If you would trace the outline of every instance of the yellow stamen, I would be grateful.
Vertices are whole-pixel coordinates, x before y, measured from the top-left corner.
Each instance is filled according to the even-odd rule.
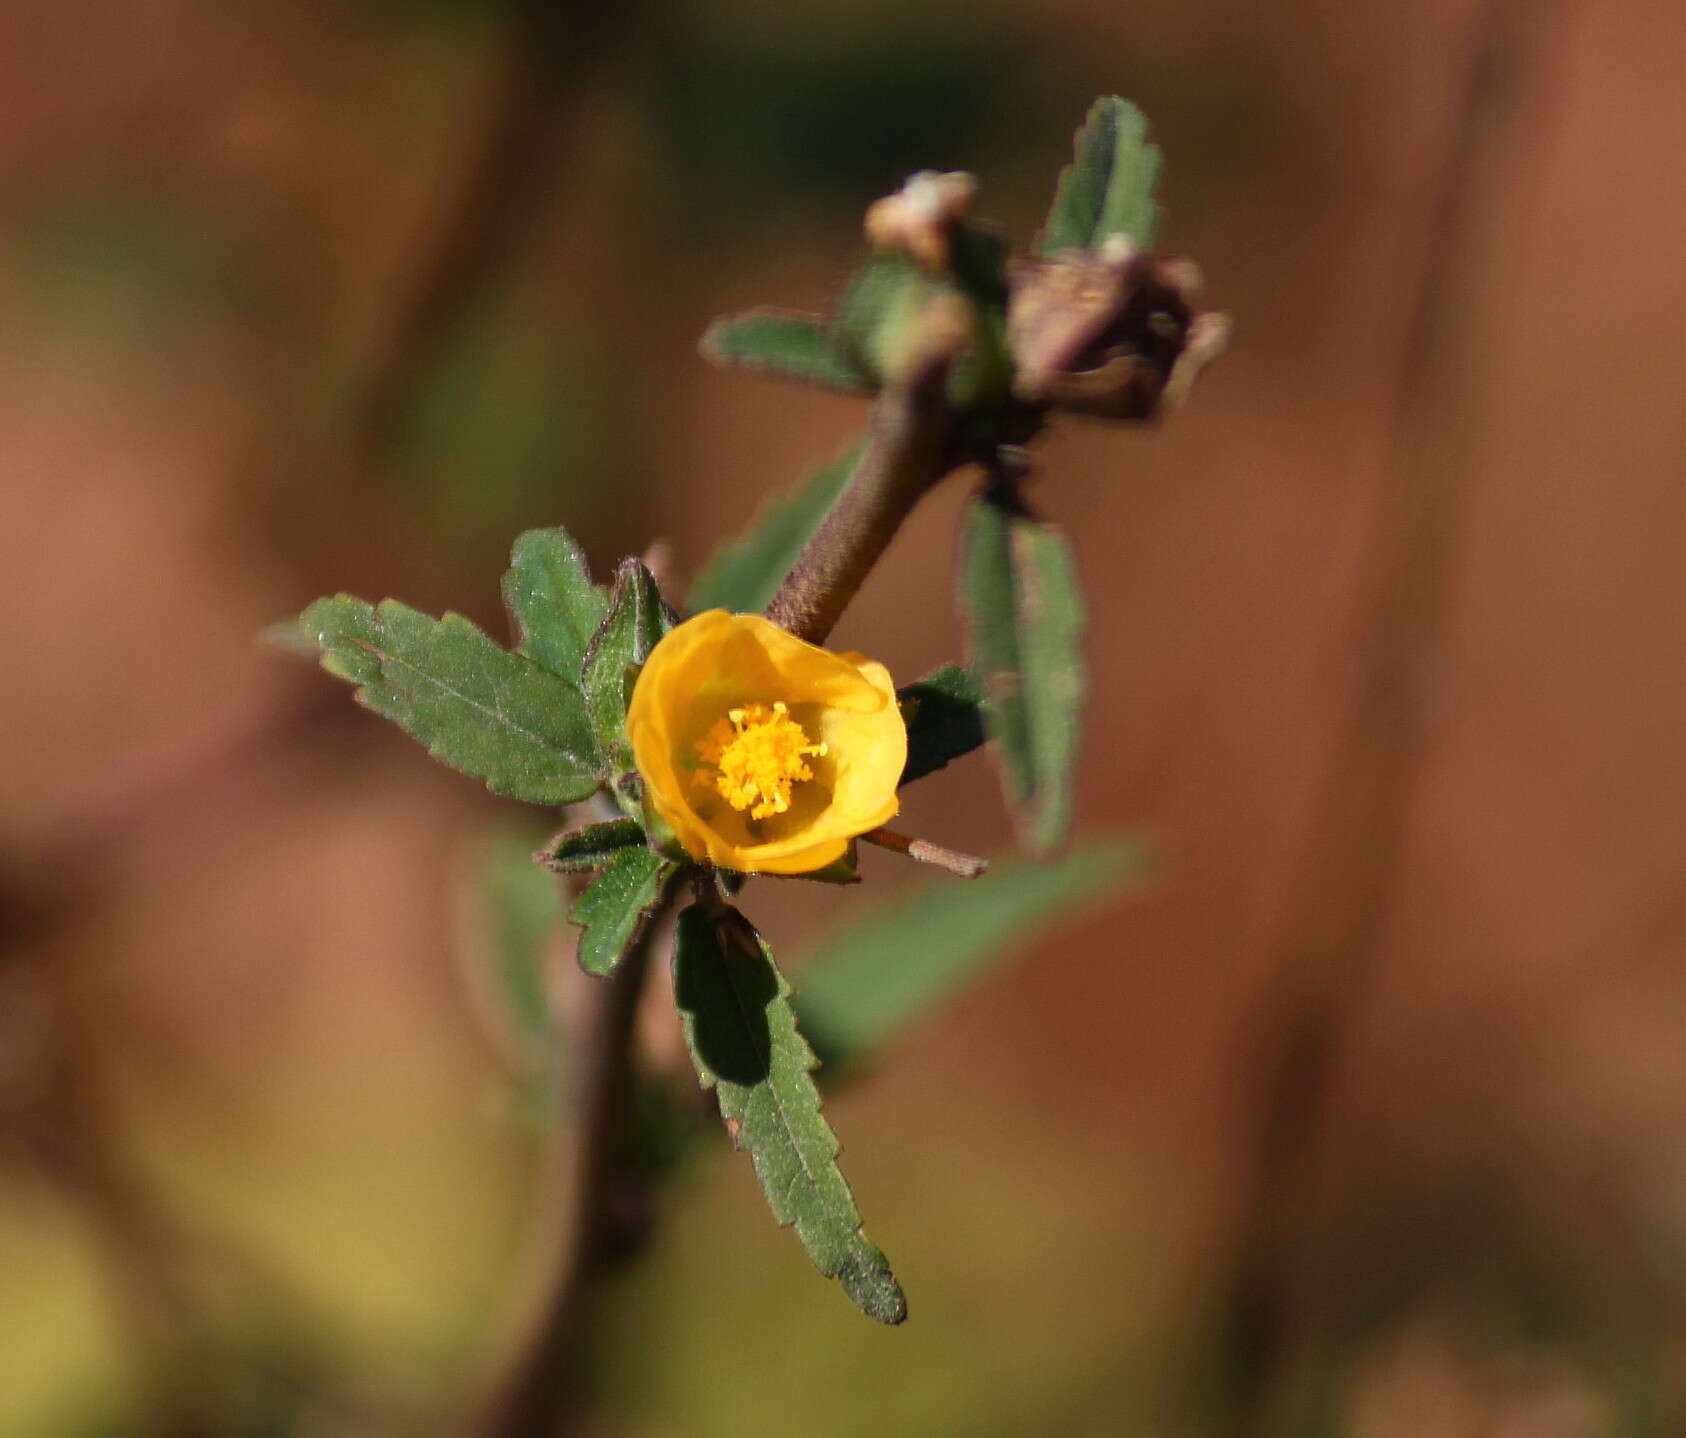
[[[736,811],[748,810],[751,818],[758,820],[786,812],[790,808],[792,785],[815,777],[806,759],[827,754],[825,743],[810,744],[803,728],[789,716],[786,704],[778,700],[772,705],[754,704],[729,710],[694,747],[704,766],[698,770],[698,781],[727,800]]]

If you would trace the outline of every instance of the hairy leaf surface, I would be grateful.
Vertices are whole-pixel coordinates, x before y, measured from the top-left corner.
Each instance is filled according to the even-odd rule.
[[[982,717],[983,691],[972,674],[959,666],[946,665],[897,691],[908,730],[908,757],[900,783],[904,785],[940,769],[984,744],[986,736]]]
[[[484,782],[495,792],[538,804],[561,805],[585,799],[597,788],[595,745],[578,689],[528,658],[503,650],[460,614],[437,620],[389,599],[376,607],[348,595],[319,600],[303,612],[299,623],[316,639],[324,669],[356,685],[360,703],[403,727],[441,761]]]
[[[1161,166],[1161,151],[1147,140],[1148,122],[1138,107],[1114,96],[1097,99],[1075,139],[1075,161],[1061,172],[1052,208],[1035,247],[1045,256],[1063,249],[1098,249],[1111,234],[1126,234],[1139,248],[1151,247],[1157,229],[1158,209],[1154,196]]]
[[[577,951],[580,966],[588,973],[601,978],[613,970],[638,935],[678,866],[641,844],[616,850],[600,874],[573,904],[569,920],[582,928]]]
[[[582,676],[585,701],[603,753],[618,774],[632,770],[633,760],[625,731],[625,714],[638,673],[657,642],[678,620],[665,602],[650,572],[638,559],[626,559],[618,567],[607,614],[592,639],[584,660]]]
[[[845,393],[870,394],[876,388],[870,378],[842,354],[822,318],[771,308],[762,308],[720,318],[706,332],[701,345],[702,354],[714,362],[809,383]]]
[[[734,908],[713,913],[695,904],[680,915],[674,953],[675,992],[690,1050],[702,1085],[715,1090],[724,1121],[737,1147],[748,1149],[776,1221],[791,1225],[820,1273],[838,1279],[857,1306],[879,1322],[900,1323],[906,1316],[906,1301],[884,1255],[865,1237],[852,1193],[836,1162],[840,1144],[822,1114],[813,1075],[814,1055],[798,1031],[787,984],[758,933]]]
[[[511,566],[503,578],[503,594],[516,628],[519,650],[578,687],[584,659],[591,640],[607,614],[608,595],[592,582],[583,552],[567,530],[555,527],[529,530],[518,537],[512,549]]]
[[[553,837],[532,858],[545,868],[555,873],[572,874],[591,872],[605,868],[618,852],[631,847],[646,845],[646,836],[641,824],[631,819],[618,819],[564,832]]]
[[[968,622],[971,667],[985,693],[984,720],[1001,770],[1007,797],[1026,847],[1041,853],[1061,842],[1070,824],[1080,712],[1087,687],[1080,644],[1085,619],[1069,544],[1056,529],[982,495],[971,504],[964,524],[960,573],[962,607]]]

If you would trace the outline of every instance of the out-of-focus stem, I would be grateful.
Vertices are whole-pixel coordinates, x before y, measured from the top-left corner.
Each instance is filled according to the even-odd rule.
[[[580,1079],[579,1148],[574,1225],[560,1283],[487,1429],[496,1438],[532,1438],[564,1432],[566,1421],[578,1418],[579,1357],[589,1290],[611,1258],[628,1248],[617,1231],[617,1197],[621,1195],[626,1122],[632,1086],[636,1018],[648,971],[652,943],[666,906],[649,919],[643,932],[608,978],[592,986],[592,1008],[582,1018],[573,1062]]]

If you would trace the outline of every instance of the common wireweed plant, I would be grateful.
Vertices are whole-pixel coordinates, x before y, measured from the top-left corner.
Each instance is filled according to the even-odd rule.
[[[586,1138],[583,1210],[549,1337],[560,1340],[578,1289],[614,1242],[608,1192],[632,1086],[632,1019],[654,936],[670,934],[674,988],[688,1051],[735,1144],[748,1150],[775,1219],[792,1226],[814,1264],[874,1320],[901,1323],[908,1304],[885,1256],[864,1234],[814,1078],[817,1050],[835,1074],[900,1032],[1023,926],[1128,881],[1141,867],[1135,847],[1103,844],[1048,859],[1068,835],[1083,689],[1081,597],[1068,543],[1025,499],[1031,444],[1058,414],[1146,424],[1170,412],[1224,340],[1223,317],[1196,312],[1196,267],[1155,253],[1157,152],[1135,107],[1110,97],[1093,106],[1032,251],[1018,257],[972,215],[976,186],[969,174],[921,172],[865,214],[870,251],[829,319],[767,309],[722,318],[702,341],[710,360],[863,396],[872,408],[860,443],[765,509],[750,531],[723,547],[686,594],[667,592],[639,558],[621,560],[609,584],[595,582],[578,544],[560,527],[521,534],[502,586],[516,640],[507,650],[455,613],[436,620],[392,600],[320,599],[298,621],[327,668],[444,762],[509,797],[566,813],[566,827],[534,857],[572,886],[579,964],[604,985],[588,1031],[568,1037],[587,1070],[571,1090]],[[957,592],[969,639],[967,659],[898,688],[881,663],[823,647],[839,615],[921,497],[957,470],[982,474],[963,520]],[[857,883],[856,848],[863,840],[942,867],[970,884],[926,891],[873,918],[808,968],[798,997],[737,902],[751,877]],[[902,788],[988,743],[1028,859],[1002,868],[891,828]]]

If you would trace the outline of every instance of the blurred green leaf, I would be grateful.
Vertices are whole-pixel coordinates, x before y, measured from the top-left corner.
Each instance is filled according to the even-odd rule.
[[[603,752],[617,772],[630,772],[634,766],[625,731],[625,715],[637,674],[655,645],[678,619],[666,604],[650,571],[637,559],[625,559],[617,569],[607,614],[592,638],[582,665],[582,683],[586,704]]]
[[[765,503],[743,535],[718,549],[694,584],[688,600],[693,613],[718,607],[743,614],[763,611],[844,488],[854,468],[861,447],[857,442],[816,470],[787,493]]]
[[[1061,921],[1085,903],[1119,897],[1138,888],[1151,868],[1151,854],[1138,843],[1114,842],[1089,845],[1051,862],[1026,862],[993,869],[981,879],[962,883],[946,877],[931,879],[909,895],[850,921],[809,956],[802,967],[796,1005],[802,1027],[826,1066],[852,1063],[871,1056],[1006,957],[1020,941]]]
[[[835,1161],[841,1146],[823,1116],[812,1074],[814,1055],[798,1031],[787,985],[759,934],[735,908],[713,912],[695,904],[680,914],[673,957],[675,991],[690,1051],[703,1087],[715,1090],[724,1122],[737,1147],[748,1149],[776,1221],[794,1225],[804,1248],[822,1275],[838,1278],[855,1304],[876,1321],[895,1324],[906,1318],[906,1300],[883,1254],[865,1237],[852,1193]]]
[[[887,382],[900,368],[932,301],[944,295],[964,295],[973,305],[977,320],[973,342],[953,365],[945,390],[950,406],[960,412],[1004,397],[1012,375],[1006,347],[1006,248],[999,235],[967,226],[955,236],[952,274],[937,275],[923,269],[902,253],[882,252],[871,255],[855,273],[840,300],[834,326],[834,343],[850,363],[870,376],[875,384]]]
[[[536,855],[529,856],[551,872],[569,874],[592,872],[605,868],[619,851],[636,846],[646,846],[646,837],[642,825],[631,819],[619,819],[565,832],[550,839]]]
[[[712,324],[701,341],[701,354],[715,363],[783,377],[848,393],[871,394],[875,385],[839,352],[823,319],[773,308],[760,308],[721,318]]]
[[[1070,823],[1080,710],[1087,686],[1080,642],[1085,619],[1069,545],[1058,531],[983,494],[970,505],[963,527],[960,570],[962,608],[968,623],[971,666],[986,695],[984,718],[1002,774],[1006,794],[1024,843],[1033,851],[1044,852],[1061,842]]]
[[[949,763],[981,746],[986,738],[982,716],[983,690],[969,670],[947,664],[897,692],[907,726],[908,756],[900,782],[902,786],[945,767]]]
[[[547,966],[548,942],[563,918],[562,898],[556,881],[533,862],[531,832],[526,826],[495,829],[483,839],[474,857],[494,1018],[499,1032],[509,1034],[518,1060],[528,1069],[548,1073],[557,1055],[557,1033]]]
[[[1036,244],[1037,252],[1047,256],[1063,249],[1098,249],[1109,236],[1122,233],[1143,249],[1153,244],[1159,212],[1154,197],[1161,166],[1161,151],[1147,140],[1148,123],[1139,108],[1117,97],[1097,98],[1075,140],[1075,162],[1062,171],[1052,208]]]
[[[678,866],[643,845],[621,848],[612,854],[599,877],[577,899],[569,912],[569,921],[582,928],[577,951],[580,968],[599,978],[612,971],[642,928]]]
[[[608,611],[608,595],[592,582],[582,549],[565,529],[556,527],[526,531],[515,540],[510,567],[503,579],[503,593],[519,638],[518,650],[578,687],[587,649]]]
[[[851,364],[870,376],[875,383],[881,381],[899,349],[897,342],[904,326],[915,321],[926,302],[946,285],[899,252],[879,252],[868,256],[851,278],[839,302],[835,318],[837,342]]]
[[[299,621],[320,647],[323,668],[358,686],[357,701],[403,727],[441,761],[486,783],[493,791],[536,804],[563,805],[583,800],[597,789],[596,752],[579,691],[527,658],[501,649],[464,617],[449,612],[439,621],[389,599],[376,607],[348,595],[319,600],[304,611]]]

